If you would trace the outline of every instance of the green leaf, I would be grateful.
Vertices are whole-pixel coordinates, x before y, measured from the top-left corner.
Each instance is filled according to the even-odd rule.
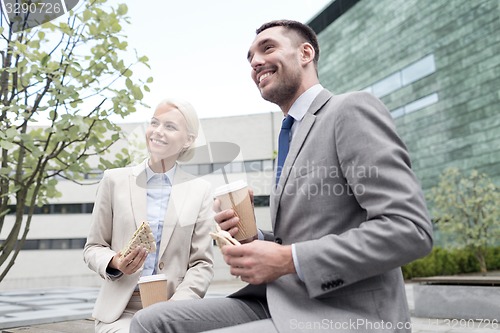
[[[131,79],[129,78],[128,77],[125,81],[125,84],[128,89],[131,90],[133,89],[133,83]]]
[[[92,14],[90,10],[86,10],[84,11],[82,16],[84,21],[89,21],[91,19],[92,15]]]
[[[133,73],[130,69],[126,69],[124,73],[123,74],[124,76],[128,78],[132,76],[133,74]]]
[[[125,15],[126,13],[127,15],[128,9],[128,8],[126,4],[119,4],[118,8],[117,9],[117,14],[121,16]]]
[[[133,86],[132,89],[132,94],[135,99],[140,100],[143,98],[143,94],[139,86]]]
[[[11,127],[9,128],[5,131],[5,133],[7,138],[13,138],[19,134],[18,130],[16,128],[12,127]]]
[[[3,150],[4,149],[8,150],[14,148],[14,144],[12,142],[0,139],[0,146]]]

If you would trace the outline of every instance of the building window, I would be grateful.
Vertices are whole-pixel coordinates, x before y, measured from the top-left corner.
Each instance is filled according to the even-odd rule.
[[[262,171],[262,161],[260,160],[256,160],[252,161],[245,161],[244,163],[246,172],[258,172]]]
[[[433,53],[412,64],[405,68],[401,71],[402,77],[402,82],[403,86],[410,84],[418,80],[435,72],[436,70],[434,57]]]
[[[260,172],[265,171],[272,170],[274,165],[273,160],[253,160],[249,161],[235,161],[228,163],[199,164],[184,164],[180,165],[181,169],[193,175],[204,175],[212,173],[220,174],[223,168],[226,173]]]
[[[361,90],[364,91],[369,92],[378,97],[382,97],[396,91],[401,88],[410,84],[435,72],[436,70],[434,55],[430,54],[419,60],[394,73]]]
[[[436,103],[438,102],[438,95],[437,93],[433,93],[433,94],[426,96],[408,104],[405,107],[405,114],[407,114],[421,109]]]
[[[79,249],[83,249],[86,242],[86,238],[72,238],[68,239],[26,239],[21,250],[62,250]],[[3,243],[4,240],[0,240],[0,244]]]
[[[51,241],[51,249],[69,249],[70,247],[70,240],[68,239],[54,239],[52,240]]]
[[[199,175],[198,169],[198,165],[194,165],[184,164],[185,165],[180,165],[181,169],[187,173],[191,174],[192,175]]]
[[[257,207],[269,207],[270,203],[270,196],[268,195],[262,195],[258,196],[254,196],[254,206]]]
[[[89,172],[90,173],[85,174],[84,179],[91,180],[98,180],[102,179],[103,175],[103,171],[98,169],[94,169]]]
[[[393,118],[397,118],[415,111],[419,110],[436,103],[440,100],[437,93],[434,93],[429,95],[422,98],[416,100],[403,106],[398,108],[391,111],[391,114]]]
[[[394,91],[398,90],[402,86],[401,81],[401,76],[400,72],[397,72],[379,81],[372,86],[372,90],[374,95],[378,97],[381,97],[389,94]]]
[[[59,204],[55,205],[52,206],[54,206],[53,213],[58,214],[78,214],[82,213],[82,204]]]
[[[235,161],[230,164],[231,168],[232,169],[230,169],[232,173],[240,173],[244,172],[244,163],[239,161]]]
[[[77,204],[48,204],[41,207],[35,206],[33,214],[91,214],[93,209],[94,203],[79,203]],[[16,211],[16,205],[9,205],[8,208],[9,209],[8,214],[10,215],[14,215]],[[25,214],[28,214],[28,207],[25,207]]]
[[[199,175],[204,175],[209,174],[213,172],[213,165],[211,164],[200,164],[199,163],[198,168]]]
[[[263,160],[262,169],[264,171],[269,171],[274,169],[274,165],[273,160]]]
[[[38,241],[38,249],[41,250],[47,250],[51,249],[51,240],[49,239],[42,239]]]

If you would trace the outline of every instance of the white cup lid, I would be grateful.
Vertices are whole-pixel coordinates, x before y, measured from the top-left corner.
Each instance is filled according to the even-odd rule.
[[[214,192],[215,197],[235,191],[239,190],[247,186],[247,182],[243,180],[239,180],[234,182],[217,187]]]
[[[139,278],[139,283],[144,283],[158,281],[167,280],[167,276],[164,274],[157,274],[155,275],[143,276]]]

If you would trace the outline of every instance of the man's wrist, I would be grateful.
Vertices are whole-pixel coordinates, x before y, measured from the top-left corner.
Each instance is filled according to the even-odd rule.
[[[297,252],[295,244],[292,244],[291,246],[292,250],[292,254],[294,269],[298,276],[301,281],[304,281],[304,277],[300,268],[298,260]]]
[[[283,253],[284,261],[285,265],[284,266],[285,274],[295,274],[296,270],[293,257],[293,252],[292,245],[286,245],[288,246],[283,246]]]

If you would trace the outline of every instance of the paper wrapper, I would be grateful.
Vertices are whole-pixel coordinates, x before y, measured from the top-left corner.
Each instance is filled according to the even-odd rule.
[[[210,232],[210,236],[215,240],[219,248],[222,249],[223,246],[228,245],[234,246],[237,245],[241,245],[241,243],[230,235],[230,233],[226,231],[221,229],[217,224],[216,226],[216,232]]]

